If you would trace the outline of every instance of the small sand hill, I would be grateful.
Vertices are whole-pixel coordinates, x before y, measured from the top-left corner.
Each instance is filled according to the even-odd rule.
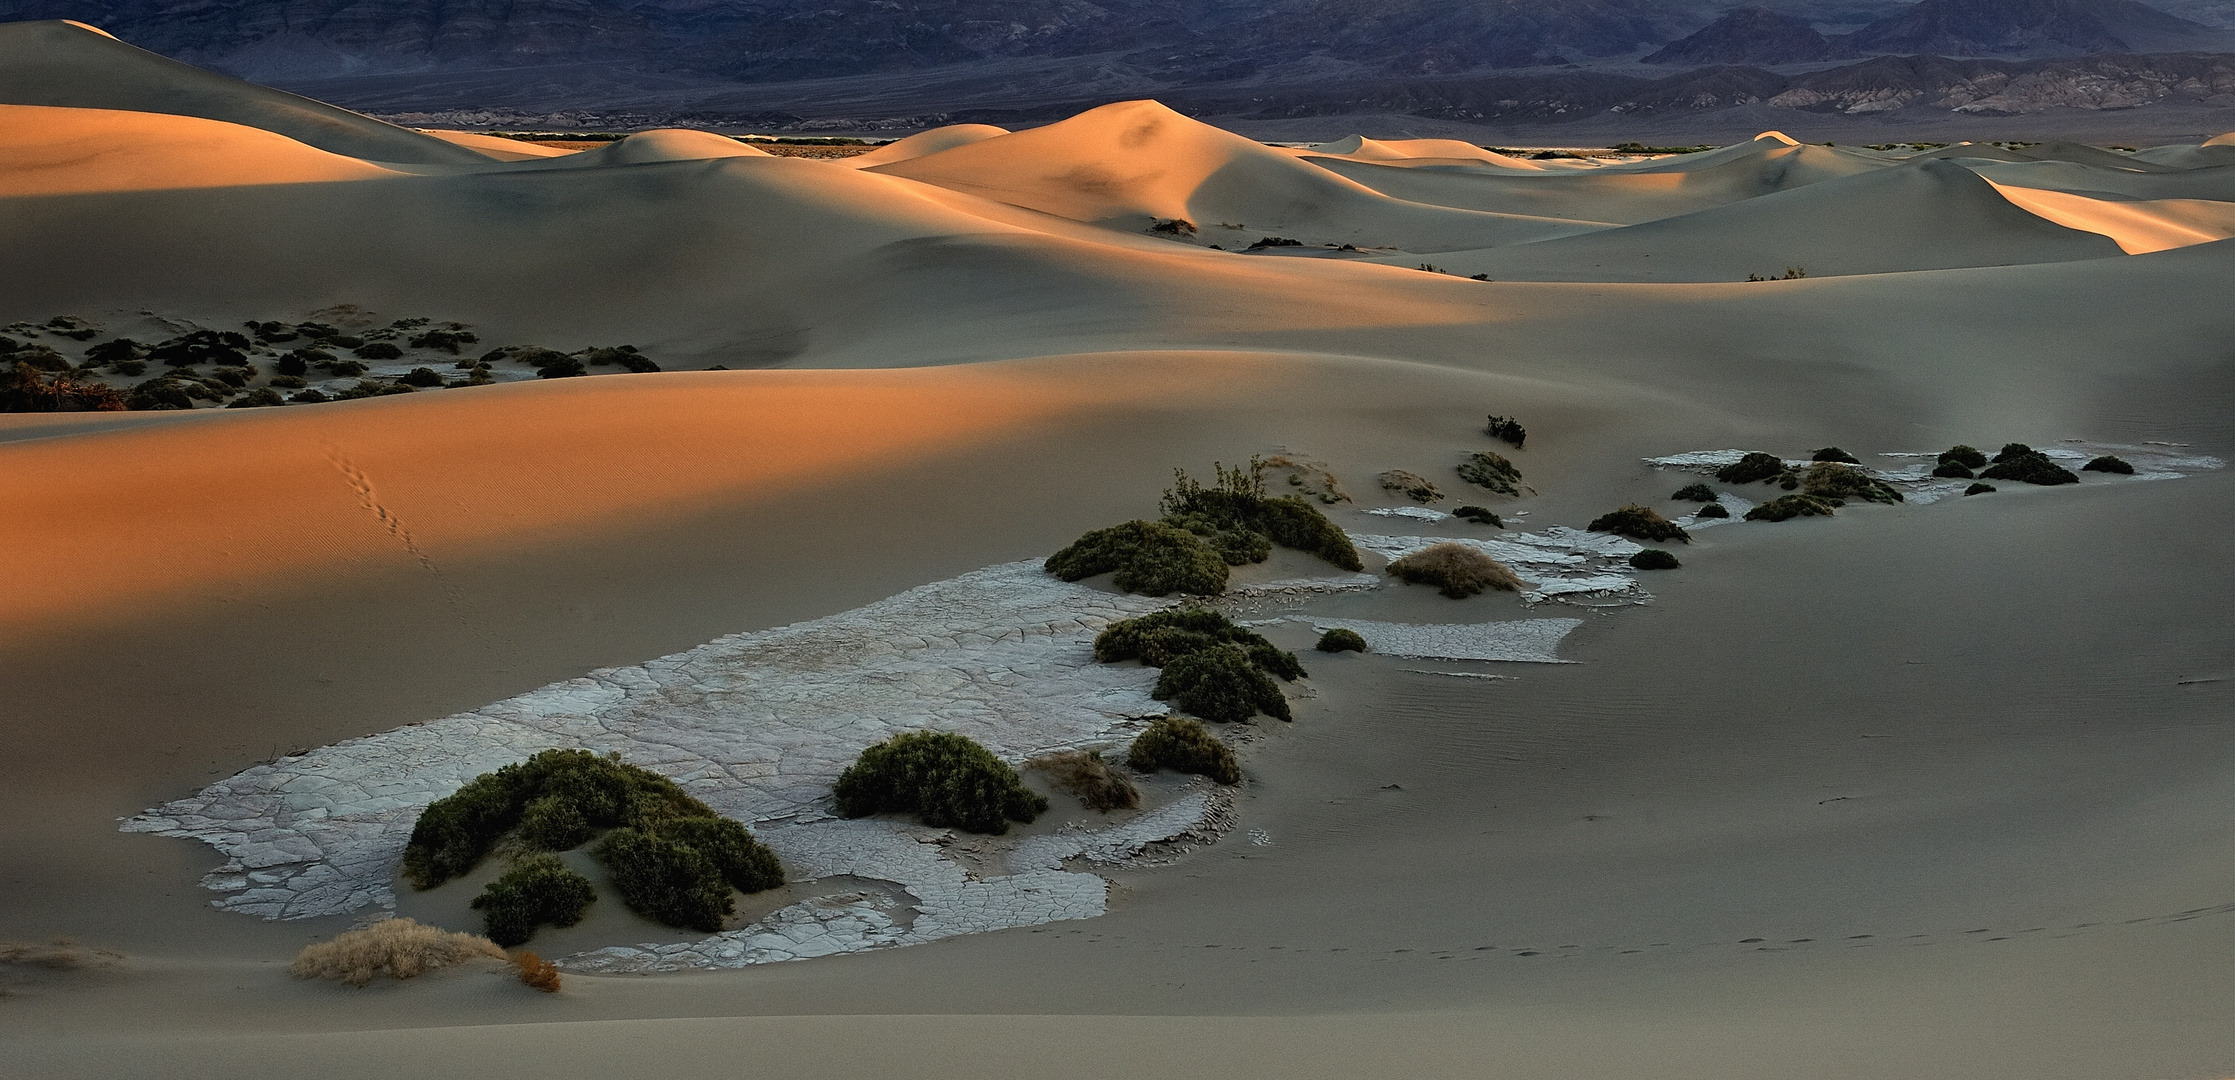
[[[1398,201],[1256,142],[1189,119],[1151,100],[1107,105],[1056,124],[980,141],[872,170],[1127,231],[1142,230],[1155,219],[1187,219],[1202,227],[1199,240],[1234,248],[1273,233],[1314,244],[1343,243],[1424,252],[1521,243],[1592,230],[1594,223],[1458,210]]]
[[[2065,191],[2097,197],[2111,196],[2133,199],[2198,199],[2235,202],[2235,168],[2211,167],[2148,173],[2103,168],[2058,161],[2036,162],[1970,162],[1966,166],[2000,186]]]
[[[423,133],[443,141],[468,148],[497,161],[511,161],[532,160],[571,155],[580,152],[573,149],[542,145],[503,137],[456,131],[428,131]]]
[[[726,158],[771,158],[767,152],[722,135],[690,129],[658,129],[630,135],[606,146],[583,151],[556,163],[571,167],[586,167],[643,164],[657,162],[702,160]]]
[[[1916,156],[1925,159],[1966,159],[2014,162],[2064,162],[2095,167],[2147,173],[2173,172],[2181,167],[2139,159],[2135,156],[2064,141],[2050,141],[2023,147],[1998,147],[1987,144],[1967,143],[1940,148]]]
[[[1544,171],[1543,166],[1535,162],[1497,153],[1463,141],[1439,139],[1375,140],[1359,135],[1353,135],[1341,140],[1313,145],[1301,152],[1307,155],[1343,157],[1354,160],[1396,164],[1480,164],[1534,172]]]
[[[1317,156],[1305,160],[1397,199],[1477,210],[1631,224],[1707,209],[1831,179],[1874,171],[1888,166],[1816,146],[1753,143],[1744,154],[1728,155],[1704,168],[1651,172],[1622,171],[1613,168],[1574,172],[1519,174],[1499,168],[1395,168],[1386,164]]]
[[[2119,247],[2103,236],[2058,225],[2015,206],[1980,176],[1952,162],[1927,161],[1819,183],[1730,205],[1610,231],[1512,249],[1448,255],[1439,264],[1455,274],[1487,273],[1494,280],[1589,281],[1743,281],[1749,273],[1777,277],[1788,267],[1802,267],[1813,277],[2091,259],[2121,254]]]
[[[855,168],[869,168],[911,159],[1009,134],[1008,129],[986,124],[961,124],[928,130],[887,144],[862,154],[846,158],[834,159],[836,163]]]
[[[261,129],[186,116],[106,110],[0,105],[0,197],[286,184],[393,177],[402,174],[353,158],[332,154]]]
[[[2176,144],[2145,149],[2130,155],[2133,159],[2186,170],[2235,165],[2235,143],[2221,143],[2216,139],[2202,144]]]
[[[2235,236],[2235,203],[2192,199],[2144,200],[2093,197],[2062,191],[1994,185],[2011,203],[2058,225],[2108,236],[2130,255],[2217,241]]]
[[[0,103],[177,114],[260,128],[330,152],[373,161],[410,164],[485,165],[490,159],[465,147],[315,101],[199,69],[136,48],[80,23],[52,21],[0,24]]]

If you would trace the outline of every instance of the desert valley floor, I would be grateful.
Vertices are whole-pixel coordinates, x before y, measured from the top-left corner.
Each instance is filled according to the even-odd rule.
[[[2125,152],[2058,142],[1870,149],[1761,138],[1701,153],[1535,161],[1440,140],[1267,146],[1136,101],[1033,129],[940,128],[843,160],[785,159],[709,132],[648,131],[579,153],[481,135],[410,130],[163,60],[74,23],[0,25],[0,329],[17,392],[133,401],[134,409],[0,414],[0,815],[0,1074],[31,1077],[1234,1076],[2221,1078],[2235,1074],[2235,622],[2235,136]],[[1151,516],[1169,483],[1259,457],[1274,492],[1305,491],[1363,554],[1362,574],[1286,549],[1235,572],[1217,606],[1303,659],[1290,721],[1224,726],[1246,778],[1233,788],[1157,773],[1138,818],[1067,803],[1000,842],[828,811],[829,780],[861,747],[914,726],[967,731],[1013,762],[1050,748],[1118,748],[1156,712],[1153,670],[1092,662],[1096,628],[1177,603],[1049,577],[1039,562],[1089,530]],[[389,913],[477,931],[462,884],[418,894],[395,878],[394,855],[418,810],[475,774],[552,745],[619,751],[756,829],[792,873],[713,937],[641,920],[613,901],[535,943],[567,973],[562,993],[536,994],[494,960],[359,988],[287,975],[298,949]],[[1785,491],[1711,475],[1750,450],[1795,464],[1836,445],[1903,499],[1774,522],[1742,517]],[[1451,600],[1383,573],[1389,558],[1449,539],[1510,562],[1528,588]],[[1977,494],[1929,474],[1943,449],[2035,446],[2080,480]],[[1680,570],[1631,570],[1635,544],[1585,525],[1635,502],[1689,527]],[[1485,451],[1508,456],[1524,482],[1500,495],[1458,471]],[[1670,493],[1698,482],[1737,512],[1715,521]],[[1310,650],[1335,625],[1364,634],[1367,653]],[[1484,433],[1492,413],[1526,422],[1522,447]]]

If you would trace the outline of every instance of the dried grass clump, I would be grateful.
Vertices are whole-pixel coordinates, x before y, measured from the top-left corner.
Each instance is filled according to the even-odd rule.
[[[1098,752],[1065,751],[1029,760],[1027,766],[1044,772],[1061,788],[1079,798],[1087,808],[1101,812],[1140,807],[1140,792],[1128,776],[1109,768]]]
[[[514,959],[519,980],[524,984],[542,992],[555,993],[561,989],[561,975],[555,965],[531,951],[524,951]]]
[[[1232,751],[1197,720],[1167,716],[1159,718],[1131,744],[1128,753],[1129,767],[1142,772],[1152,772],[1161,768],[1188,774],[1203,775],[1223,785],[1239,784],[1242,775]]]
[[[1434,484],[1423,477],[1404,470],[1388,470],[1378,476],[1377,481],[1382,488],[1402,494],[1424,504],[1439,501],[1444,497]]]
[[[1498,453],[1485,451],[1472,454],[1468,460],[1457,467],[1457,474],[1466,481],[1504,495],[1519,496],[1525,487],[1520,470],[1508,459]]]
[[[1901,493],[1884,483],[1849,465],[1833,462],[1821,462],[1810,467],[1801,475],[1806,493],[1820,498],[1845,500],[1852,499],[1888,504],[1905,501]]]
[[[334,979],[353,986],[363,986],[380,974],[402,980],[479,957],[506,960],[505,951],[486,938],[419,924],[411,918],[393,918],[305,947],[287,969],[294,977]]]
[[[69,938],[61,938],[50,944],[0,943],[0,965],[35,967],[58,971],[75,970],[86,966],[111,967],[123,959],[122,955],[113,951],[94,949],[81,945]]]
[[[1388,571],[1410,584],[1435,584],[1446,598],[1461,599],[1478,594],[1488,589],[1503,591],[1520,591],[1524,584],[1510,569],[1479,550],[1460,543],[1439,543],[1388,563]]]
[[[1667,520],[1651,508],[1635,504],[1618,508],[1593,520],[1586,528],[1591,531],[1612,533],[1650,542],[1666,542],[1672,540],[1689,543],[1689,535],[1684,529]]]

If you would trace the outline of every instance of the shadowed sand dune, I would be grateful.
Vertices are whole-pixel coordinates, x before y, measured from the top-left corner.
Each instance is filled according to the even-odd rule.
[[[2213,143],[2126,155],[2065,146],[1910,158],[1764,138],[1700,154],[1549,169],[1431,140],[1272,149],[1135,101],[1021,133],[963,124],[839,162],[772,157],[711,133],[658,130],[564,157],[485,136],[429,137],[164,61],[69,23],[0,26],[0,325],[120,390],[166,375],[92,363],[92,344],[265,320],[460,320],[493,345],[637,345],[663,372],[461,386],[277,408],[0,415],[0,820],[0,1071],[45,1077],[490,1076],[1356,1076],[2143,1080],[2235,1070],[2226,978],[2235,746],[2229,730],[2235,545],[2235,417],[2234,195]],[[1229,833],[1171,845],[1168,865],[1068,865],[1112,883],[1103,915],[740,970],[567,979],[543,996],[494,961],[360,989],[288,978],[286,960],[352,916],[269,923],[211,907],[204,879],[267,876],[197,841],[118,832],[119,821],[275,761],[290,798],[381,779],[315,775],[302,753],[527,696],[593,694],[639,665],[729,635],[829,618],[986,567],[1042,558],[1087,530],[1153,514],[1173,470],[1287,454],[1350,533],[1520,544],[1635,502],[1678,516],[1677,487],[1709,479],[1738,507],[1775,493],[1643,463],[1685,450],[1846,448],[1877,469],[2009,441],[2199,463],[2160,480],[2087,471],[2080,482],[1699,529],[1638,589],[1528,605],[1510,593],[1454,600],[1281,549],[1221,601],[1304,662],[1290,722],[1220,727],[1242,759]],[[1314,653],[1319,622],[1489,629],[1559,620],[1558,664]],[[734,926],[799,908],[922,910],[877,879],[821,876],[741,900]],[[700,940],[628,912],[608,887],[588,921],[530,944],[553,951]],[[1000,871],[983,838],[924,830],[898,842],[962,876]],[[190,364],[207,396],[250,402],[289,341],[228,370]],[[404,911],[472,930],[471,883],[403,897]],[[1050,842],[1111,821],[1050,786],[1055,809],[1022,832]],[[1494,447],[1534,490],[1493,496],[1457,468]],[[902,691],[935,714],[943,678],[1015,679],[1007,670],[912,672]],[[761,714],[846,725],[814,704],[737,688]],[[1443,488],[1428,506],[1377,485],[1394,468]],[[905,645],[868,631],[802,663]],[[1280,235],[1305,259],[1208,250]],[[1484,435],[1488,413],[1526,421],[1525,450]],[[1504,530],[1439,514],[1472,499],[1505,516]],[[1084,665],[1091,626],[1045,632]],[[705,706],[684,683],[646,708]],[[16,380],[62,378],[36,349]],[[416,345],[407,365],[475,360]]]
[[[443,141],[468,148],[497,161],[520,161],[564,156],[579,152],[572,149],[541,145],[504,137],[456,131],[433,131],[427,133]]]

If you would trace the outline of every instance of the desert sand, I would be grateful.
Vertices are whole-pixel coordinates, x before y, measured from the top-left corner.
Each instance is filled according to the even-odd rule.
[[[836,161],[778,158],[706,132],[653,131],[580,153],[400,128],[165,61],[73,23],[0,25],[0,334],[80,363],[100,342],[275,320],[370,334],[395,320],[455,321],[479,336],[461,355],[412,344],[358,376],[313,372],[308,388],[391,383],[421,365],[460,385],[313,404],[221,409],[272,383],[277,344],[253,355],[254,377],[181,410],[0,414],[0,535],[14,565],[0,597],[0,943],[73,943],[0,964],[0,1073],[41,1077],[798,1075],[2206,1078],[2233,1076],[2234,633],[2222,611],[2235,583],[2234,189],[2223,140],[2127,153],[2049,143],[1912,154],[1761,139],[1627,164],[1516,161],[1463,143],[1345,139],[1271,148],[1136,101],[1022,132],[966,125]],[[830,951],[599,968],[592,952],[700,942],[603,900],[590,920],[533,943],[570,973],[555,996],[522,987],[493,960],[361,989],[287,976],[295,951],[387,912],[478,930],[461,885],[416,894],[350,846],[241,867],[253,845],[313,834],[309,813],[268,835],[194,839],[119,828],[219,790],[302,791],[329,764],[392,758],[397,805],[334,811],[391,840],[428,797],[483,766],[452,736],[476,716],[612,740],[772,838],[812,825],[839,839],[784,849],[792,883],[741,906],[734,934],[823,909]],[[1008,753],[1115,739],[1147,709],[1146,672],[1085,654],[1096,621],[1165,602],[1039,578],[1030,565],[1091,529],[1150,515],[1172,474],[1287,456],[1366,553],[1363,580],[1293,550],[1236,571],[1223,605],[1305,660],[1290,722],[1227,726],[1245,771],[1222,821],[1156,857],[1073,800],[1004,844],[1054,860],[1037,871],[971,840],[942,855],[917,826],[818,817],[828,758],[916,722],[977,730]],[[1797,460],[1832,445],[1905,486],[1906,501],[1775,523],[1695,519],[1669,493],[1705,480],[1741,509],[1783,493],[1648,459],[1741,448]],[[2077,462],[2111,449],[2141,468],[1967,498],[1921,479],[1941,449],[2019,441]],[[1446,538],[1509,554],[1538,590],[1450,600],[1379,574],[1388,555]],[[1631,572],[1585,523],[1631,501],[1691,524],[1679,571]],[[662,370],[546,380],[509,355],[468,386],[456,363],[501,344],[571,352],[628,343]],[[718,664],[726,693],[791,677],[794,697],[696,713],[688,677],[645,699],[567,699],[678,671]],[[302,871],[340,867],[358,883],[299,911],[216,905]],[[1036,607],[924,605],[997,566],[1033,585]],[[1530,488],[1495,496],[1454,471],[1476,451],[1508,454]],[[1035,871],[1054,893],[961,917],[931,896],[990,895]],[[1310,652],[1320,626],[1380,634],[1367,654]],[[1392,468],[1430,478],[1446,497],[1424,505],[1376,483]],[[851,826],[889,830],[889,860],[843,859]],[[471,754],[514,753],[529,727],[487,724]],[[1492,412],[1527,422],[1524,449],[1483,433]],[[164,372],[83,371],[124,393]],[[779,742],[803,765],[735,772]],[[1465,502],[1496,510],[1504,530],[1448,516]],[[66,314],[101,328],[84,341],[41,325]],[[1159,773],[1160,807],[1201,793]]]

